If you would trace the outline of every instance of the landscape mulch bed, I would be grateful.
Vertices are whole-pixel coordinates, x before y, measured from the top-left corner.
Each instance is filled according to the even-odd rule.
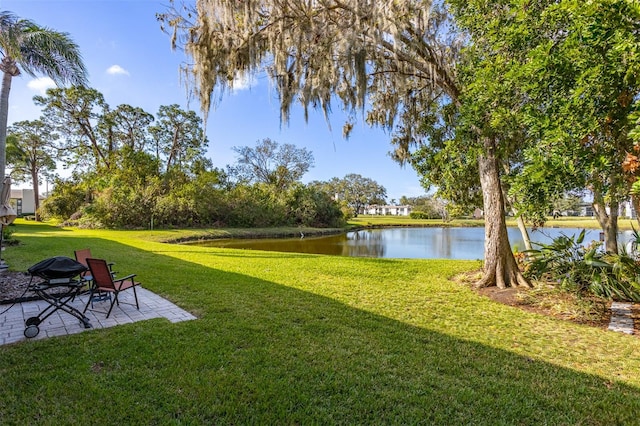
[[[517,295],[527,290],[515,288],[500,289],[496,287],[488,287],[484,288],[478,288],[474,290],[479,294],[485,296],[497,302],[516,307],[523,310],[574,322],[607,329],[606,328],[609,326],[611,315],[609,308],[597,319],[581,320],[573,318],[561,313],[557,313],[552,310],[537,306],[525,302]]]
[[[515,307],[527,311],[564,320],[596,327],[607,329],[611,319],[610,302],[606,302],[600,311],[600,315],[588,319],[578,318],[561,312],[557,312],[552,309],[534,305],[525,301],[521,293],[528,291],[527,289],[513,288],[501,289],[496,287],[476,288],[473,284],[480,278],[477,271],[456,276],[454,280],[473,289],[476,293],[489,298],[496,302]],[[632,316],[634,320],[634,335],[640,338],[640,304],[635,303],[632,307]]]
[[[556,313],[549,309],[546,309],[523,302],[518,296],[519,292],[527,291],[515,288],[501,289],[494,287],[474,289],[479,294],[485,296],[497,302],[516,307],[520,309],[558,318],[605,329],[608,328],[611,318],[610,303],[608,303],[608,307],[599,318],[595,320],[583,321],[574,319],[562,314]],[[640,338],[640,304],[636,303],[632,305],[632,317],[634,321],[634,331],[633,335]]]
[[[38,300],[40,298],[28,289],[29,284],[32,278],[30,274],[24,272],[6,271],[0,273],[0,304],[8,304],[34,300]],[[34,283],[42,281],[40,278],[34,278]]]

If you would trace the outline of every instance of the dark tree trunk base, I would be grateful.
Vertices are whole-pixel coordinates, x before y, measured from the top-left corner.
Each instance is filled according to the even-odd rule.
[[[510,247],[505,218],[505,207],[501,185],[498,164],[495,154],[496,150],[495,140],[484,138],[485,154],[479,157],[479,164],[480,180],[482,189],[485,215],[485,260],[483,277],[475,284],[477,288],[495,286],[499,288],[516,287],[532,287],[519,269]]]

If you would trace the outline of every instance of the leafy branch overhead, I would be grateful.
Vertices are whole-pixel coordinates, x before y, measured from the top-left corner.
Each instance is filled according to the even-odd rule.
[[[194,85],[204,111],[208,111],[218,98],[233,88],[233,83],[238,75],[256,73],[266,70],[280,97],[281,120],[287,123],[292,105],[296,102],[301,104],[307,118],[309,108],[319,108],[326,114],[330,113],[332,100],[337,97],[351,113],[366,109],[369,122],[393,128],[398,118],[408,111],[420,111],[420,105],[440,96],[456,99],[459,95],[452,58],[457,54],[457,42],[448,31],[449,16],[444,9],[434,6],[431,1],[373,2],[349,1],[245,1],[240,8],[236,3],[222,0],[202,0],[192,9],[171,11],[157,16],[165,28],[173,34],[173,46],[182,48],[194,61],[184,69],[190,82]],[[370,102],[365,102],[367,94],[371,94]]]

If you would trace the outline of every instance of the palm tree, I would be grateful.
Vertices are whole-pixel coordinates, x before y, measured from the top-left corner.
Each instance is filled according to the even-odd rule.
[[[0,182],[5,175],[7,123],[8,117],[8,102],[12,79],[24,72],[32,77],[42,73],[49,77],[58,85],[69,83],[75,85],[85,85],[87,78],[87,73],[78,47],[68,34],[41,27],[31,21],[19,18],[10,12],[0,10],[0,54],[3,58],[0,62],[0,71],[2,71],[2,84],[0,90]]]

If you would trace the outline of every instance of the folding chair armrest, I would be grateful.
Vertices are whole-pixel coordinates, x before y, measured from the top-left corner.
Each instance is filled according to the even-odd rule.
[[[117,282],[124,281],[129,279],[133,279],[137,274],[131,274],[124,277],[114,278],[114,281]]]

